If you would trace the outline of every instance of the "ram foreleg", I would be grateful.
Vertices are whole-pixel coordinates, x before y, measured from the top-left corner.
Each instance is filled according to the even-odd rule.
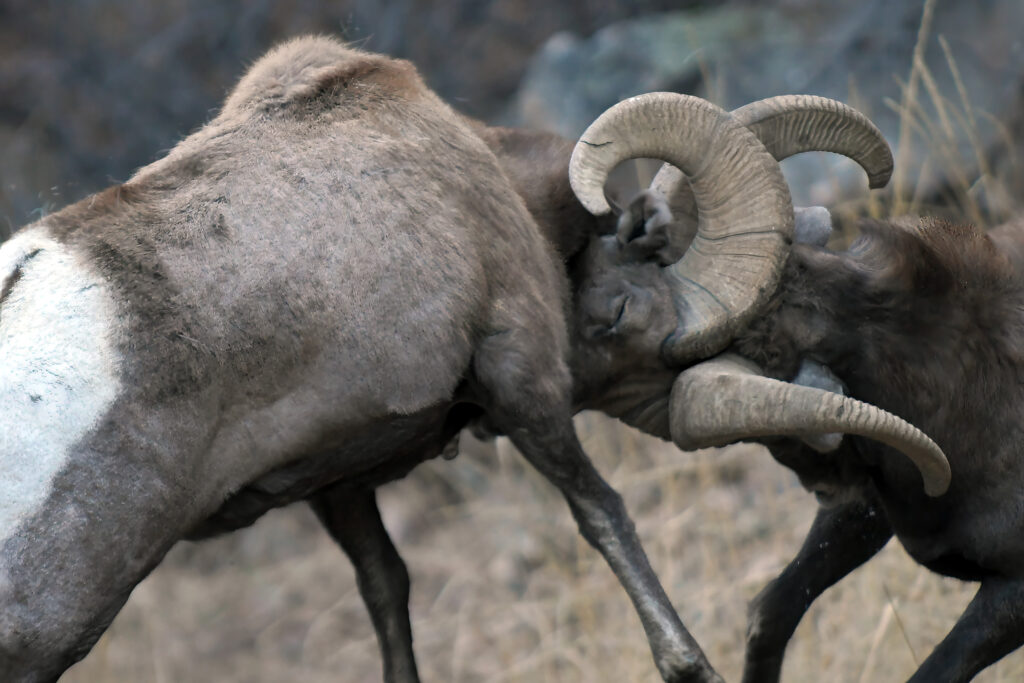
[[[602,478],[581,446],[574,429],[569,398],[571,389],[568,373],[556,355],[548,353],[525,333],[512,331],[490,337],[482,344],[475,361],[476,376],[483,394],[481,398],[491,420],[508,436],[529,462],[563,494],[584,538],[601,553],[632,601],[644,628],[659,672],[669,683],[720,683],[721,679],[711,667],[697,643],[685,628],[651,567],[621,498]]]
[[[1024,644],[1024,580],[999,577],[984,579],[975,596],[952,630],[929,656],[908,683],[955,683],[969,681],[980,671]]]
[[[871,504],[857,501],[834,506],[820,508],[800,551],[779,576],[770,583],[755,597],[750,606],[743,683],[773,683],[779,680],[786,646],[801,619],[814,600],[826,590],[876,554],[893,534],[885,515]]]
[[[406,567],[390,539],[381,519],[373,490],[334,486],[320,492],[310,499],[311,506],[331,535],[349,557],[356,571],[357,584],[376,631],[384,665],[384,680],[388,683],[419,683],[413,650],[408,607],[410,583]]]

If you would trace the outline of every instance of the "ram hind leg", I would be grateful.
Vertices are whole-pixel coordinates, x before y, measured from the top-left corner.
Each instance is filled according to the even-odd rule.
[[[355,569],[358,587],[374,626],[381,652],[386,683],[419,683],[413,651],[408,605],[410,583],[406,567],[390,539],[381,519],[373,490],[334,486],[318,493],[310,499],[310,504],[330,534],[349,557]]]
[[[560,357],[525,334],[507,332],[487,339],[479,349],[474,365],[488,416],[511,440],[533,466],[562,492],[584,538],[602,554],[633,602],[647,635],[659,672],[667,682],[704,682],[721,680],[708,663],[699,646],[683,625],[650,565],[620,496],[605,482],[581,447],[572,424],[571,381]]]
[[[779,576],[766,586],[753,601],[750,607],[744,671],[742,681],[746,683],[771,683],[779,681],[785,648],[799,622],[813,601],[827,589],[876,554],[893,534],[886,516],[870,504],[858,501],[827,508],[820,508],[800,551]]]
[[[1024,580],[994,577],[982,581],[980,588],[952,630],[928,657],[908,683],[957,683],[971,680],[977,673],[1024,644]]]

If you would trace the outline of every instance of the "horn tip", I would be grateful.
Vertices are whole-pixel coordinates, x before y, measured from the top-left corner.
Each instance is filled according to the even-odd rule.
[[[600,216],[609,214],[612,210],[610,205],[604,197],[590,196],[579,196],[579,200],[586,210],[593,215]]]
[[[948,491],[951,480],[951,476],[947,470],[940,478],[930,478],[925,481],[925,493],[931,497],[938,497],[943,495]]]
[[[879,189],[885,187],[890,180],[893,173],[893,164],[891,160],[886,166],[874,172],[869,172],[868,177],[869,189]]]

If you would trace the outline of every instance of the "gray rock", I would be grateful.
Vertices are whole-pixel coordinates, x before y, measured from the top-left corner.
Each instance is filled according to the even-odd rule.
[[[1008,208],[977,179],[980,158],[1005,145],[1000,125],[1013,125],[1020,104],[1024,70],[1024,40],[1018,30],[1024,23],[1024,4],[1016,0],[981,0],[971,3],[937,2],[925,52],[926,77],[920,76],[908,123],[901,119],[902,84],[908,81],[922,15],[921,0],[841,0],[831,3],[788,0],[772,8],[734,6],[661,14],[611,25],[586,38],[563,32],[551,38],[531,62],[507,121],[544,128],[575,138],[596,115],[622,98],[649,91],[668,90],[698,94],[731,109],[761,98],[784,93],[811,93],[843,100],[863,110],[877,123],[903,163],[902,195],[928,196],[945,191],[976,201],[995,215]],[[797,203],[829,205],[864,192],[866,182],[856,165],[831,155],[804,155],[783,164]],[[945,36],[966,97],[962,99],[960,88],[938,37]]]
[[[451,0],[441,3],[424,0],[294,0],[286,4],[269,0],[226,1],[186,0],[170,3],[147,3],[134,0],[86,0],[68,3],[4,0],[0,4],[0,198],[0,241],[15,226],[130,176],[134,169],[157,158],[183,135],[206,120],[247,65],[276,42],[310,31],[339,35],[367,49],[410,59],[442,97],[466,113],[487,120],[502,111],[518,86],[528,60],[552,33],[568,28],[585,33],[626,18],[694,4],[698,0]]]

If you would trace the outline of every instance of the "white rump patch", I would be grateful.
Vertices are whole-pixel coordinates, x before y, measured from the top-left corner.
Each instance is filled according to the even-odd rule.
[[[8,291],[0,306],[0,542],[14,533],[20,522],[35,513],[45,502],[55,477],[69,459],[71,447],[96,426],[119,392],[120,384],[114,335],[116,307],[108,284],[90,268],[84,257],[46,235],[45,228],[34,226],[0,245],[0,293]]]

